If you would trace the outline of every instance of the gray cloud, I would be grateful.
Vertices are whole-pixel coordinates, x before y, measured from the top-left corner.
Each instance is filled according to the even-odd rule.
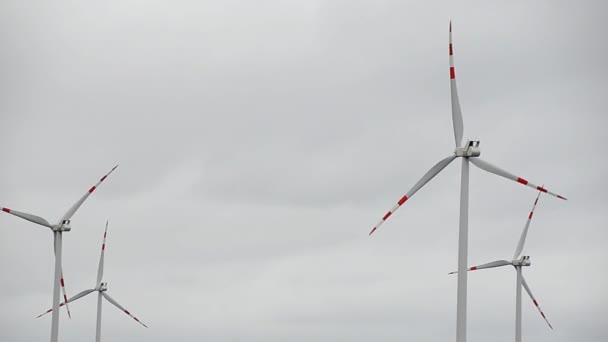
[[[452,152],[447,53],[447,24],[453,19],[456,69],[467,138],[480,138],[483,158],[567,196],[567,203],[542,196],[525,249],[534,264],[524,273],[555,329],[550,331],[526,297],[523,306],[525,339],[539,341],[603,341],[608,334],[601,320],[607,309],[605,198],[607,163],[603,160],[608,120],[603,108],[607,91],[603,21],[607,6],[598,0],[579,3],[560,1],[493,3],[370,1],[142,2],[135,0],[94,4],[3,1],[0,10],[3,76],[0,85],[0,139],[4,160],[0,181],[0,205],[56,219],[103,174],[118,162],[120,166],[73,218],[73,231],[65,235],[63,260],[69,295],[94,285],[104,221],[110,219],[105,275],[111,295],[151,327],[144,330],[113,307],[104,306],[103,340],[330,341],[409,340],[432,341],[454,337],[456,278],[446,274],[456,267],[459,178],[459,162],[453,163],[403,207],[371,238],[366,235],[374,223],[434,163]],[[0,332],[3,341],[37,341],[47,339],[51,317],[33,319],[51,304],[53,255],[51,233],[14,217],[3,214],[0,220],[1,299]],[[471,174],[469,262],[473,264],[511,256],[536,193],[472,167]],[[514,271],[499,268],[469,276],[469,341],[512,341],[514,308]],[[87,297],[72,305],[72,321],[62,311],[61,340],[80,341],[94,337],[95,300]]]

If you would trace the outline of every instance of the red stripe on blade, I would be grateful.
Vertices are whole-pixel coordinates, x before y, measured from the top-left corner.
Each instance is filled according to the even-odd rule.
[[[89,190],[88,192],[91,193],[97,188],[94,186],[92,186]]]
[[[105,249],[105,244],[106,243],[102,244],[102,251],[106,250]]]
[[[538,304],[536,300],[533,300],[534,305],[537,306],[538,306]]]
[[[64,286],[64,280],[65,279],[61,278],[60,283],[63,288]]]
[[[398,202],[399,206],[400,206],[408,200],[408,197],[404,195]]]
[[[477,268],[478,267],[474,266],[469,269],[470,271],[477,270]]]
[[[533,216],[533,212],[531,211],[529,215],[529,219],[532,219]]]
[[[107,175],[103,176],[100,180],[100,182],[103,182],[107,177]]]
[[[538,190],[545,193],[547,192],[547,190],[539,186],[538,185],[537,190]]]
[[[450,79],[455,79],[455,74],[454,67],[450,67]]]
[[[451,42],[449,45],[449,55],[452,56],[453,54],[453,48]]]
[[[522,185],[527,185],[528,183],[528,181],[522,178],[520,178],[518,177],[516,181],[519,183],[524,184]]]
[[[375,232],[375,230],[378,228],[374,227],[370,232],[369,235],[370,235]]]
[[[2,208],[2,211],[9,213],[11,212],[11,210],[7,208]]]
[[[383,218],[383,222],[384,221],[393,214],[392,213],[390,210],[389,212],[387,212]]]

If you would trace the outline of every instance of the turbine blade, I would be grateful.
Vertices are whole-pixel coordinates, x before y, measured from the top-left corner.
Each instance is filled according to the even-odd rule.
[[[3,211],[31,222],[44,226],[48,227],[52,229],[52,225],[45,219],[41,217],[34,215],[18,211],[3,207],[2,210]]]
[[[523,250],[529,227],[532,218],[537,204],[540,196],[542,192],[539,191],[539,192],[536,199],[530,212],[523,231],[517,246],[513,259],[517,259],[520,255]]]
[[[456,158],[455,154],[448,157],[440,161],[435,165],[409,190],[383,217],[373,228],[369,234],[370,235],[377,229],[382,225],[382,223],[388,219],[393,213],[419,190],[434,177]]]
[[[495,261],[480,265],[476,266],[473,266],[468,269],[468,271],[473,271],[483,269],[499,267],[508,265],[512,265],[512,261],[502,260],[499,260]],[[448,274],[454,274],[458,273],[457,271],[453,271]]]
[[[533,295],[525,279],[522,275],[522,283],[526,291],[532,300],[537,309],[545,321],[551,329],[553,329],[552,325],[549,322],[539,305],[537,301]]]
[[[111,297],[105,292],[101,292],[101,293],[104,297],[107,300],[125,313],[131,317],[136,321],[145,327],[148,328],[148,327],[137,318],[134,316],[127,310],[119,304]]]
[[[69,318],[71,319],[71,313],[68,304],[68,298],[66,292],[64,279],[63,272],[61,269],[61,278],[60,282],[63,295],[64,299],[64,301]]]
[[[97,281],[97,285],[98,287],[101,283],[103,275],[104,265],[104,260],[106,241],[107,232],[108,224],[108,220],[106,223],[102,246],[101,251],[98,269]]]
[[[489,163],[479,158],[468,158],[473,164],[481,169],[486,171],[503,177],[517,182],[537,190],[548,194],[561,199],[566,200],[566,198],[554,193],[549,191],[543,187],[534,184],[520,177],[518,177]]]
[[[63,216],[61,220],[69,220],[75,213],[85,201],[102,182],[119,166],[117,165],[116,165],[93,186],[75,203],[70,208]]]
[[[61,307],[77,300],[95,291],[95,289],[89,289],[91,290],[86,290],[79,293],[73,297],[62,303],[60,303],[60,307]],[[52,308],[36,317],[37,318],[41,317],[53,311],[53,309]]]
[[[452,114],[455,142],[456,147],[460,147],[462,142],[463,132],[463,122],[459,99],[457,89],[455,73],[454,64],[453,54],[452,31],[451,23],[450,21],[449,38],[449,53],[450,75],[451,98]]]
[[[60,283],[62,291],[64,297],[64,301],[69,318],[71,319],[71,313],[68,305],[67,304],[68,300],[66,292],[64,278],[63,271],[61,268],[61,276]],[[54,243],[54,252],[56,256],[56,246]]]

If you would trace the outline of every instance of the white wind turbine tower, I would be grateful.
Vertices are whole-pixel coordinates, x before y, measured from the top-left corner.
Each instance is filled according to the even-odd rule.
[[[453,154],[441,160],[428,171],[382,218],[371,230],[370,235],[411,197],[455,159],[459,157],[462,158],[460,205],[458,256],[457,315],[456,342],[466,342],[467,273],[468,237],[468,213],[469,191],[469,161],[481,169],[559,198],[565,200],[566,198],[549,191],[543,187],[536,185],[480,159],[479,141],[467,141],[463,146],[462,142],[463,132],[463,122],[456,84],[455,72],[453,58],[452,31],[450,21],[449,40],[449,50],[451,97],[453,123],[455,142],[456,147]]]
[[[522,323],[521,300],[521,291],[522,285],[532,300],[534,305],[551,329],[553,329],[532,293],[522,274],[522,267],[532,265],[529,260],[529,256],[520,256],[524,246],[530,223],[540,196],[540,191],[537,197],[530,212],[524,228],[521,235],[512,260],[499,260],[476,266],[470,267],[467,271],[473,271],[510,265],[514,266],[517,274],[516,279],[516,295],[515,340],[517,342],[521,342],[522,338]],[[457,272],[451,272],[450,274],[459,273]]]
[[[64,289],[64,300],[67,300],[65,293],[64,283],[62,273],[62,233],[67,232],[71,230],[70,221],[71,218],[85,201],[94,191],[118,166],[117,164],[93,186],[75,203],[67,211],[56,224],[50,224],[47,220],[42,217],[2,207],[2,211],[16,216],[26,220],[49,228],[53,231],[54,240],[55,261],[53,295],[53,308],[55,309],[52,316],[51,337],[51,342],[57,342],[58,338],[59,322],[59,285]]]
[[[89,289],[81,292],[71,298],[60,304],[61,307],[75,301],[93,292],[98,292],[97,312],[96,329],[96,342],[101,342],[101,323],[102,297],[103,297],[112,304],[131,317],[140,324],[147,328],[147,326],[134,316],[111,297],[107,293],[107,283],[102,282],[104,266],[104,259],[106,242],[108,222],[106,222],[98,269],[96,285],[93,289]],[[53,311],[53,309],[49,309],[44,313],[38,316],[38,318],[47,314]]]

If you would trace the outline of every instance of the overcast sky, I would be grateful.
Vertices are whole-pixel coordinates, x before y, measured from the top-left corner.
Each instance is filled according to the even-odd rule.
[[[145,1],[61,2],[3,0],[0,6],[0,143],[3,159],[0,175],[0,205],[55,220],[117,162],[120,166],[72,218],[72,231],[64,235],[64,271],[69,296],[94,286],[104,222],[110,219],[104,272],[110,294],[151,328],[147,330],[104,301],[102,337],[106,341],[448,341],[455,338],[456,277],[446,275],[457,266],[460,161],[450,165],[369,238],[371,227],[432,165],[453,152],[448,63],[448,23],[453,20],[455,61],[465,128],[464,138],[481,140],[482,158],[569,198],[566,202],[542,195],[524,252],[533,262],[523,273],[555,329],[550,331],[527,296],[523,297],[524,339],[531,341],[605,341],[608,336],[608,285],[606,145],[608,78],[605,17],[608,5],[602,1],[437,2],[375,1]],[[0,219],[0,340],[15,342],[46,341],[50,331],[50,316],[33,318],[51,306],[54,262],[51,231],[2,212]],[[536,192],[471,166],[469,264],[511,258]],[[505,267],[469,274],[468,341],[512,341],[514,335],[515,271]],[[62,309],[60,331],[61,341],[94,340],[96,300],[92,294],[71,305],[73,320]]]

